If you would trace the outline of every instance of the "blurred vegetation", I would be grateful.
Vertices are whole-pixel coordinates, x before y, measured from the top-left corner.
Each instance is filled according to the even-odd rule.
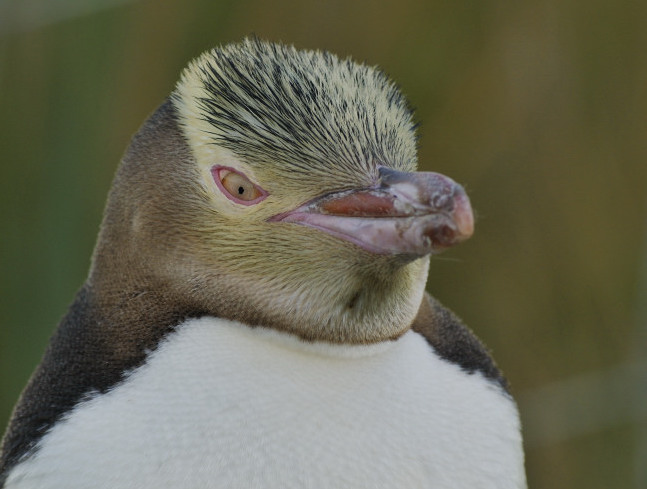
[[[585,374],[598,379],[597,373],[647,356],[646,289],[647,229],[647,3],[636,0],[603,1],[559,0],[506,2],[411,0],[392,2],[220,0],[77,1],[15,0],[0,5],[0,425],[8,419],[12,405],[40,357],[53,330],[85,276],[111,178],[132,133],[173,88],[182,67],[204,49],[254,33],[260,37],[328,50],[379,65],[403,87],[421,120],[420,164],[423,169],[442,172],[465,184],[479,216],[475,238],[433,261],[428,289],[462,316],[493,350],[520,400],[528,435],[527,469],[531,488],[647,488],[647,416],[644,409],[580,433],[541,441],[540,426],[554,423],[540,403],[552,403],[543,388]],[[586,399],[574,391],[562,396],[574,420],[592,409],[613,409],[615,397],[598,406],[606,391],[594,381]],[[639,383],[617,386],[618,402],[631,402],[633,389],[647,389],[646,376],[638,374]]]

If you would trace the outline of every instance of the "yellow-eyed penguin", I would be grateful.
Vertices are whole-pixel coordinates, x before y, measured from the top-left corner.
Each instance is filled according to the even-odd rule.
[[[415,123],[402,95],[380,70],[331,55],[252,39],[206,52],[186,68],[175,90],[133,137],[111,189],[89,276],[52,338],[43,359],[18,402],[1,448],[0,485],[6,489],[239,488],[433,488],[439,489],[522,488],[526,486],[518,413],[504,380],[481,343],[453,314],[424,292],[430,254],[469,238],[474,227],[470,203],[461,186],[437,173],[417,173]]]

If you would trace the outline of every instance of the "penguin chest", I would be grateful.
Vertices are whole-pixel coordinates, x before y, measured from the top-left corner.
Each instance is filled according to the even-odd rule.
[[[307,344],[283,334],[213,318],[186,321],[150,354],[145,364],[131,372],[124,381],[105,394],[93,396],[79,404],[40,441],[39,449],[10,473],[6,488],[205,488],[452,488],[521,487],[524,466],[515,404],[501,389],[478,374],[468,374],[439,358],[422,337],[410,331],[397,341],[371,346],[340,346]]]

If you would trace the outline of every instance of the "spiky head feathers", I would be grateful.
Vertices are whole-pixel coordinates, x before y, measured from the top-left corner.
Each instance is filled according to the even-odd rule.
[[[290,46],[266,43],[253,39],[209,51],[191,63],[185,70],[174,94],[174,99],[187,135],[195,148],[211,144],[227,148],[250,165],[270,164],[272,167],[328,180],[333,175],[335,185],[357,184],[357,179],[372,175],[379,164],[410,172],[416,168],[416,150],[415,127],[410,109],[397,87],[378,69],[338,58],[330,53],[318,51],[300,51]]]

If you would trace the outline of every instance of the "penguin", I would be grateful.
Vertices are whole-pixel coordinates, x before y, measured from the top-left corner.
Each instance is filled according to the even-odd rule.
[[[517,408],[505,380],[482,342],[451,312],[425,291],[431,255],[470,238],[474,224],[471,204],[462,186],[439,173],[417,172],[416,127],[412,111],[398,87],[377,68],[320,51],[302,50],[253,38],[212,49],[189,64],[172,93],[136,132],[123,158],[110,190],[88,277],[52,337],[43,358],[18,401],[3,439],[0,460],[0,487],[5,489],[238,488],[526,488],[521,430]]]

